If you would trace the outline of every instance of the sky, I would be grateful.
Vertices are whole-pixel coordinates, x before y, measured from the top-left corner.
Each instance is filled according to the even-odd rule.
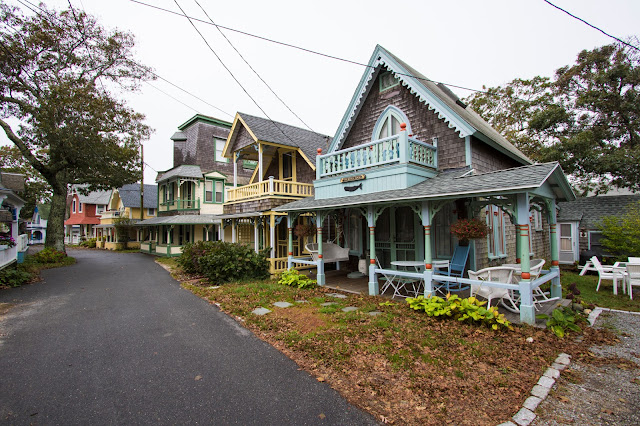
[[[580,51],[612,43],[612,39],[541,0],[413,0],[356,0],[290,1],[140,0],[180,14],[179,4],[189,16],[209,22],[204,10],[216,24],[262,37],[360,63],[367,63],[375,47],[379,44],[434,81],[475,89],[502,85],[516,78],[529,78],[537,75],[550,76],[561,66],[572,64]],[[241,83],[242,89],[186,18],[127,0],[44,0],[47,6],[62,10],[72,6],[96,17],[105,28],[128,31],[135,36],[135,57],[173,85],[161,80],[144,83],[138,92],[124,95],[130,107],[146,116],[145,122],[155,131],[144,143],[145,183],[154,183],[156,172],[172,168],[172,134],[196,112],[231,122],[237,111],[271,119],[333,136],[364,71],[364,67],[314,54],[222,29],[227,38],[288,107],[284,106],[250,69],[214,26],[194,22],[213,50]],[[639,35],[640,0],[553,0],[555,4],[620,39]],[[458,96],[465,97],[473,92],[451,87]],[[0,0],[24,8],[17,0]],[[10,143],[4,134],[0,134],[0,144]],[[176,86],[206,101],[197,100]]]

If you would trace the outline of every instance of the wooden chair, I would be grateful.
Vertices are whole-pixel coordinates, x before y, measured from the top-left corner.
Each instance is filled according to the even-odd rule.
[[[440,274],[457,277],[462,277],[464,273],[470,249],[470,246],[456,246],[447,271]],[[454,291],[460,291],[465,290],[469,287],[463,286],[459,283],[446,282],[440,286],[441,290],[443,286],[447,293]]]
[[[602,280],[610,280],[613,282],[614,294],[617,294],[617,281],[619,278],[623,278],[623,273],[614,271],[613,267],[604,267],[596,256],[593,256],[590,260],[596,269],[598,273],[599,277],[598,283],[596,289],[598,292]]]
[[[519,311],[518,305],[516,301],[512,299],[509,289],[494,287],[489,285],[477,284],[471,284],[471,296],[482,296],[488,300],[487,309],[491,306],[492,299],[499,299],[507,309],[515,312]],[[473,280],[504,283],[512,283],[515,268],[498,266],[500,267],[490,267],[475,271],[468,271],[469,278]],[[506,303],[503,299],[507,299]]]
[[[626,274],[625,279],[628,286],[628,290],[629,296],[631,300],[633,299],[632,290],[632,286],[640,286],[640,262],[636,264],[628,263],[626,266]]]

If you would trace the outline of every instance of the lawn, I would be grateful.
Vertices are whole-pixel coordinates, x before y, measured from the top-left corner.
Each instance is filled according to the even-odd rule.
[[[589,358],[588,347],[598,342],[613,340],[613,334],[586,328],[583,339],[575,340],[575,334],[560,340],[547,330],[519,325],[512,330],[493,331],[486,327],[449,320],[435,319],[413,310],[403,301],[388,302],[381,298],[352,294],[343,299],[332,297],[329,289],[319,288],[303,290],[280,285],[273,281],[227,284],[217,287],[193,277],[178,276],[183,286],[219,307],[263,339],[280,350],[319,381],[329,384],[353,404],[370,413],[379,421],[397,424],[497,424],[509,420],[519,409],[540,376],[561,351],[582,358]],[[258,307],[269,308],[271,313],[260,317],[251,312]],[[294,305],[287,308],[277,308],[272,304],[278,301],[288,301]],[[356,307],[356,311],[344,312],[344,307]]]
[[[622,289],[621,280],[618,281],[618,295],[613,295],[613,284],[611,280],[603,280],[598,292],[595,291],[598,280],[598,274],[592,275],[588,273],[581,277],[578,272],[566,270],[561,271],[561,272],[561,279],[563,290],[563,298],[569,293],[568,288],[572,283],[576,283],[580,293],[579,298],[586,302],[600,307],[607,308],[640,312],[640,290],[634,289],[636,293],[634,300],[630,300],[629,296],[623,293]]]

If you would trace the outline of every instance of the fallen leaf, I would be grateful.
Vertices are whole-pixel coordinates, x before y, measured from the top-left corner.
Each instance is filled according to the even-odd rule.
[[[325,419],[327,417],[322,413],[317,416],[321,419]]]
[[[564,396],[558,396],[557,399],[562,402],[565,403],[570,402],[570,399]]]
[[[319,377],[318,376],[317,381],[322,382],[326,381],[325,380],[323,377]]]
[[[202,379],[202,376],[198,375],[196,377],[195,375],[195,380],[198,381]]]
[[[601,408],[601,412],[606,414],[613,415],[614,413],[614,411],[612,410],[603,408],[602,410]]]

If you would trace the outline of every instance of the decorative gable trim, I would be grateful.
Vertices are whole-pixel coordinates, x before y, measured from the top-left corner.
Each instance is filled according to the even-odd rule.
[[[340,149],[352,125],[360,111],[362,104],[372,87],[373,82],[384,66],[388,69],[399,79],[401,85],[405,87],[431,110],[437,114],[439,119],[443,119],[448,126],[458,132],[461,138],[474,134],[477,130],[457,114],[443,101],[434,94],[393,57],[385,49],[378,45],[374,51],[369,61],[367,70],[363,75],[333,140],[329,148],[328,153]]]

